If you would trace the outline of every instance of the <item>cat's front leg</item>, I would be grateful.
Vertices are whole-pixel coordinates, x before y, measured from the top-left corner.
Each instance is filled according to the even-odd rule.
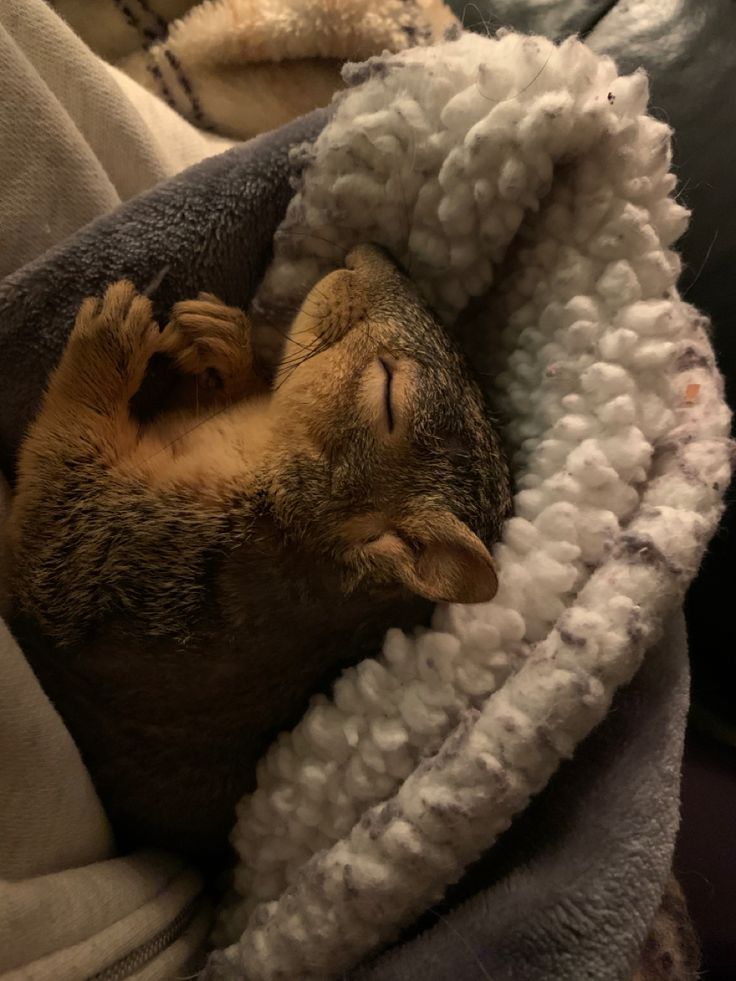
[[[119,467],[139,443],[139,426],[130,416],[129,400],[138,389],[161,335],[152,315],[150,300],[138,294],[131,282],[115,282],[101,299],[89,298],[82,303],[61,360],[52,375],[40,410],[20,448],[16,489],[8,524],[16,605],[39,622],[56,639],[68,643],[80,626],[93,621],[114,591],[97,586],[107,578],[114,546],[125,551],[140,520],[140,505],[148,493],[141,481],[120,478]]]
[[[150,359],[160,344],[161,332],[153,317],[150,300],[137,292],[129,281],[117,281],[109,287],[102,298],[88,298],[81,305],[61,360],[51,376],[41,408],[22,448],[19,462],[20,472],[34,473],[40,461],[45,466],[63,461],[70,467],[82,461],[110,464],[129,454],[139,441],[139,425],[130,415],[129,402],[141,385]]]
[[[171,357],[179,370],[186,374],[198,376],[216,387],[226,401],[231,402],[265,392],[268,387],[259,373],[253,350],[251,325],[245,313],[240,308],[228,306],[212,294],[200,293],[196,299],[183,301],[174,305],[170,322],[163,331],[159,350]]]
[[[124,412],[127,417],[129,401],[139,389],[151,356],[160,348],[161,332],[153,317],[150,299],[138,293],[131,282],[121,280],[112,284],[101,299],[89,297],[81,305],[62,358],[50,381],[49,395],[59,408],[65,406],[104,417]]]

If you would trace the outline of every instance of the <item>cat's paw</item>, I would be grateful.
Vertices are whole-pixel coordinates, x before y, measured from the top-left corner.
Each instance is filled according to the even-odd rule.
[[[105,388],[116,382],[122,382],[127,390],[134,391],[141,382],[150,358],[156,349],[160,338],[160,330],[154,318],[150,300],[138,292],[132,282],[121,280],[111,284],[101,298],[90,297],[83,302],[76,317],[69,341],[66,360],[70,369],[82,372],[90,378],[95,377]]]
[[[162,333],[159,351],[168,354],[183,373],[200,376],[205,383],[220,388],[228,399],[241,398],[256,386],[251,339],[251,326],[246,314],[239,308],[228,306],[211,294],[200,293],[197,299],[179,302],[173,306],[171,319]]]

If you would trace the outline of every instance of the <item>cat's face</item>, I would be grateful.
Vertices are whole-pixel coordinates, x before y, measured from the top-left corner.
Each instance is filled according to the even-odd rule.
[[[473,602],[491,599],[497,584],[488,547],[495,540],[510,503],[508,472],[480,392],[463,359],[420,300],[414,288],[382,252],[368,245],[352,250],[343,269],[330,273],[312,289],[293,323],[275,385],[273,404],[285,441],[288,464],[280,480],[290,525],[299,527],[304,536],[330,550],[359,577],[373,574],[394,579],[428,599]]]

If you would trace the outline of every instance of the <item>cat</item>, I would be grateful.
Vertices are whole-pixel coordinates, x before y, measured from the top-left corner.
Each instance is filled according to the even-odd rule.
[[[124,280],[110,286],[102,299],[85,299],[35,421],[22,444],[9,522],[12,626],[41,682],[74,736],[121,842],[171,847],[210,859],[223,853],[239,798],[254,787],[256,763],[275,733],[298,722],[310,696],[346,665],[376,652],[387,627],[423,624],[437,602],[478,603],[491,600],[498,586],[490,550],[511,507],[509,471],[484,397],[459,350],[425,307],[412,283],[382,250],[364,244],[312,288],[288,329],[282,358],[270,385],[257,368],[247,314],[207,294],[176,304],[163,331],[154,320],[149,299]],[[162,355],[211,393],[209,405],[167,410],[142,423],[131,410],[153,357]]]

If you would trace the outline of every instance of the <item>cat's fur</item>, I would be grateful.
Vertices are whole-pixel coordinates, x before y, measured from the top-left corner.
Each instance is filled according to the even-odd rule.
[[[638,967],[632,981],[697,981],[701,957],[699,941],[693,924],[688,913],[685,897],[675,877],[671,876],[666,886],[662,901],[643,946]]]
[[[117,830],[128,838],[206,853],[222,845],[234,820],[234,804],[253,784],[256,762],[275,732],[296,722],[310,694],[343,665],[374,650],[387,626],[419,623],[435,601],[479,602],[492,598],[497,584],[489,550],[510,507],[508,471],[479,389],[461,356],[422,304],[413,288],[381,252],[363,245],[311,291],[292,325],[274,386],[267,389],[254,370],[248,319],[209,295],[177,305],[164,331],[153,322],[150,302],[126,282],[114,284],[102,300],[85,300],[41,410],[22,447],[9,525],[14,629],[81,750]],[[182,372],[219,381],[220,410],[167,412],[144,426],[129,411],[153,354],[171,357]]]

